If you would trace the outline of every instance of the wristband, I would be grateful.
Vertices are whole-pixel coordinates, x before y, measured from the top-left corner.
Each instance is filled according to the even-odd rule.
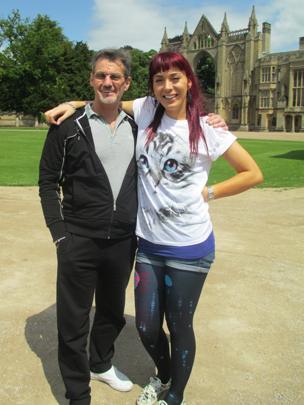
[[[216,199],[215,198],[215,196],[214,191],[212,186],[208,186],[207,188],[208,194],[208,201]]]

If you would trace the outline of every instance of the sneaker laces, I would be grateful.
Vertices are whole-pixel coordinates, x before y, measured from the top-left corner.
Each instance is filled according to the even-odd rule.
[[[145,400],[157,399],[157,395],[162,391],[162,384],[160,380],[156,377],[150,377],[150,383],[145,386],[140,396],[139,395],[139,400]]]

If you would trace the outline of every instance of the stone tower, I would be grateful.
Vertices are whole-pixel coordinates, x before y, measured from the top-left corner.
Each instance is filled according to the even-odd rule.
[[[270,54],[271,26],[267,21],[262,24],[262,32],[258,31],[258,24],[254,5],[246,27],[235,31],[230,31],[227,16],[225,12],[219,33],[214,29],[206,16],[202,15],[193,33],[189,34],[186,22],[182,35],[170,39],[165,28],[160,51],[169,50],[178,51],[186,57],[196,72],[203,58],[207,56],[213,61],[215,69],[213,103],[213,109],[223,116],[232,129],[277,130],[302,131],[304,126],[304,39],[300,37],[300,47],[298,51],[285,52],[274,54]]]

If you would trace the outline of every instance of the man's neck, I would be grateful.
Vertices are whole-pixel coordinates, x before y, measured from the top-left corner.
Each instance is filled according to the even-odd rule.
[[[116,121],[119,114],[119,104],[104,104],[94,100],[92,106],[93,111],[103,118],[111,127],[115,127]]]

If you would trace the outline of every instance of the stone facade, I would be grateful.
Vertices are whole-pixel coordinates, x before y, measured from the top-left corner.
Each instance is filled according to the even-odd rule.
[[[304,132],[304,37],[300,38],[299,50],[286,52],[270,53],[271,25],[265,21],[262,25],[262,32],[258,32],[258,24],[253,6],[247,28],[234,31],[230,31],[226,14],[225,14],[219,34],[212,26],[208,19],[203,15],[193,33],[189,34],[186,22],[183,34],[174,38],[169,39],[165,28],[160,51],[173,50],[182,53],[189,61],[195,72],[202,58],[207,56],[212,58],[215,66],[214,89],[214,110],[225,118],[231,129],[263,131],[275,131]]]

